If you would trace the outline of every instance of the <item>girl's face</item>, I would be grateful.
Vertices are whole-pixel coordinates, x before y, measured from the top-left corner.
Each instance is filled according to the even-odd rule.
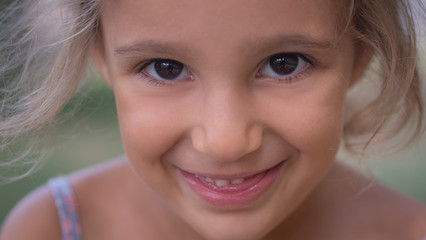
[[[129,161],[139,176],[162,200],[163,204],[203,237],[214,239],[255,239],[266,235],[281,223],[319,183],[333,162],[342,135],[344,98],[354,72],[354,47],[349,34],[340,34],[337,30],[337,7],[330,0],[233,0],[221,1],[187,0],[105,0],[101,13],[102,29],[102,49],[97,52],[97,65],[115,93],[123,144]]]

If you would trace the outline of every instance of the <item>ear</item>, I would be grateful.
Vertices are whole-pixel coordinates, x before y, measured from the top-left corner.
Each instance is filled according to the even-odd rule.
[[[109,87],[110,86],[112,89],[112,82],[110,78],[110,73],[107,66],[106,56],[105,51],[104,42],[103,42],[101,37],[99,35],[96,40],[94,48],[92,54],[92,58],[97,69]]]
[[[366,43],[362,42],[359,42],[355,44],[354,55],[354,64],[353,73],[350,82],[349,87],[353,86],[355,84],[360,80],[368,66],[375,52],[373,48],[374,47],[372,47]]]

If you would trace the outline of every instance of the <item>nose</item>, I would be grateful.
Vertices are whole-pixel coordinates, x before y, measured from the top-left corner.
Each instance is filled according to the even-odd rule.
[[[218,91],[217,94],[206,94],[203,103],[201,104],[199,113],[197,114],[200,120],[196,127],[194,127],[191,134],[193,147],[198,151],[207,154],[215,159],[223,161],[235,161],[248,154],[255,151],[260,148],[262,144],[263,132],[261,125],[256,121],[255,112],[253,106],[249,100],[249,97],[245,96],[237,91],[228,90]]]

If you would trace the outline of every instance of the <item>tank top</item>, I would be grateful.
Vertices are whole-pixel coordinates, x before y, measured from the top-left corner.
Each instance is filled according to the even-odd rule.
[[[78,204],[76,204],[75,198],[72,187],[70,183],[66,177],[60,177],[49,180],[48,184],[52,192],[59,217],[62,234],[62,240],[82,240],[81,231],[80,220],[78,214]]]

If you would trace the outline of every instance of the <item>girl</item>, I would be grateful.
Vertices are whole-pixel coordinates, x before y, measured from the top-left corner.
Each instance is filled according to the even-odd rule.
[[[4,147],[8,146],[12,138],[27,132],[34,133],[50,122],[72,95],[90,58],[114,93],[125,154],[122,158],[52,181],[23,200],[8,217],[1,234],[1,240],[30,239],[285,239],[372,239],[419,240],[426,236],[426,210],[422,205],[382,186],[373,184],[334,159],[342,142],[351,150],[364,152],[372,143],[393,139],[403,130],[412,129],[408,142],[422,130],[422,105],[416,61],[416,47],[412,8],[406,0],[298,0],[231,0],[227,1],[173,0],[39,0],[26,3],[16,1],[3,12],[2,49],[2,101],[0,129]],[[365,80],[380,91],[359,92],[347,97],[363,76],[369,63],[372,70]]]

